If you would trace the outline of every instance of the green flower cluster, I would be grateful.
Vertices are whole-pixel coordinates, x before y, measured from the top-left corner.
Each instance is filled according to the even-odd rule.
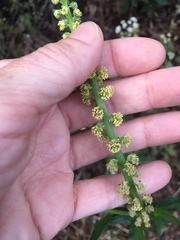
[[[135,223],[134,221],[135,226],[141,226],[143,223],[148,229],[150,226],[150,218],[149,214],[153,211],[154,211],[154,207],[152,206],[153,200],[151,196],[149,195],[145,195],[144,193],[146,190],[146,186],[140,181],[135,182],[134,185],[136,189],[137,192],[144,195],[136,197],[133,197],[130,188],[129,182],[125,180],[117,187],[117,192],[119,195],[124,197],[127,203],[127,207],[129,212],[129,215],[133,218],[135,218]],[[136,167],[139,163],[139,159],[137,155],[135,154],[129,154],[125,162],[123,171],[127,172],[128,176],[135,177],[139,177],[140,175]]]
[[[54,5],[61,4],[61,8],[59,9],[55,9],[54,11],[54,15],[59,21],[57,25],[59,26],[60,31],[64,31],[66,29],[70,29],[70,32],[68,31],[63,34],[63,38],[67,38],[71,32],[75,29],[80,25],[81,21],[82,12],[79,9],[77,3],[73,1],[71,2],[67,0],[52,0],[52,2]]]
[[[131,138],[129,134],[125,134],[127,135],[124,135],[115,139],[110,140],[108,145],[109,149],[112,153],[116,153],[120,151],[123,145],[125,145],[127,148],[130,144],[131,140]]]
[[[91,128],[91,130],[94,136],[95,135],[97,137],[100,142],[107,142],[108,138],[106,133],[104,124],[101,122],[98,123],[94,126]]]

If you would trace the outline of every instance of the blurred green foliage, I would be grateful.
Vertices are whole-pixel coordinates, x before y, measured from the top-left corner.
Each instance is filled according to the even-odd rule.
[[[131,9],[138,9],[139,13],[146,13],[148,17],[153,17],[156,11],[158,5],[159,6],[165,6],[169,4],[170,2],[167,0],[121,0],[120,3],[121,9],[121,13],[127,13],[131,11],[133,10]]]
[[[0,3],[0,59],[7,58],[11,58],[18,57],[31,52],[35,49],[41,46],[50,41],[51,41],[52,37],[48,38],[51,33],[45,33],[47,23],[52,26],[52,21],[54,20],[51,7],[51,2],[48,0],[45,1],[41,0],[1,0]],[[55,23],[52,27],[53,30]]]

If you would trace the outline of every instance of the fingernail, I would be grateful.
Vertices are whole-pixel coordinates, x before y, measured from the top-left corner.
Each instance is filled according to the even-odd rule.
[[[82,41],[88,44],[94,41],[94,39],[98,38],[99,36],[99,32],[100,34],[99,28],[95,23],[91,22],[87,22],[82,24],[79,27],[71,33],[69,37],[72,38]]]

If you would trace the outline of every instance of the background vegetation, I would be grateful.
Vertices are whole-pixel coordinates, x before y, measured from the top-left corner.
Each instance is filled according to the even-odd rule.
[[[176,66],[180,64],[180,0],[77,0],[79,6],[83,13],[83,21],[91,20],[97,23],[102,29],[104,33],[105,39],[111,39],[120,37],[115,32],[115,27],[119,24],[121,20],[128,20],[131,16],[135,16],[140,24],[139,29],[139,36],[153,38],[162,41],[167,51],[167,59],[162,67]],[[0,59],[9,58],[16,58],[25,55],[50,42],[54,42],[62,38],[57,26],[57,22],[53,15],[53,6],[50,0],[0,0]],[[173,176],[171,182],[162,190],[153,195],[156,200],[172,196],[180,196],[180,166],[179,162],[180,156],[180,143],[170,145],[160,146],[143,150],[138,153],[143,163],[155,159],[163,159],[169,163],[173,170]],[[100,218],[104,213],[72,223],[54,239],[71,240],[88,240],[94,224],[96,220]],[[90,178],[99,175],[104,174],[105,169],[104,162],[100,161],[98,164],[83,168],[76,172],[76,179]],[[126,239],[128,230],[126,225],[117,225],[110,229],[105,233],[101,239],[106,240]],[[165,229],[162,239],[173,240],[180,239],[180,230],[178,226],[168,225]],[[177,108],[157,109],[150,112],[153,113],[163,111],[169,111],[180,110]],[[169,58],[168,52],[174,52],[174,58]],[[154,235],[149,235],[147,239],[156,239]],[[167,41],[163,41],[162,34],[166,37]],[[175,212],[176,217],[180,217],[180,213]],[[128,117],[138,117],[138,114]],[[171,33],[170,38],[168,33]]]

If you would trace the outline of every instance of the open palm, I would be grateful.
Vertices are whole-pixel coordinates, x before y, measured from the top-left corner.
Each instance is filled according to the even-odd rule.
[[[74,181],[73,170],[92,163],[106,157],[109,153],[105,145],[100,144],[88,130],[71,136],[70,132],[93,123],[91,115],[91,108],[83,105],[78,91],[73,93],[73,89],[85,81],[94,69],[99,65],[106,66],[111,77],[119,75],[127,76],[138,75],[119,81],[113,81],[114,86],[117,90],[108,106],[110,111],[120,111],[124,114],[128,114],[142,111],[157,107],[173,106],[178,104],[178,91],[169,82],[168,87],[176,93],[171,94],[161,82],[161,77],[165,77],[168,82],[168,75],[175,73],[172,81],[177,81],[179,68],[150,72],[147,78],[147,72],[154,70],[163,62],[164,52],[162,46],[153,40],[141,39],[113,40],[103,43],[102,35],[99,29],[92,23],[87,23],[81,25],[69,38],[54,44],[50,44],[27,56],[16,60],[9,60],[1,61],[0,73],[2,77],[0,84],[1,93],[0,100],[0,148],[1,152],[0,161],[0,239],[34,239],[49,240],[61,229],[68,225],[72,221],[123,204],[123,199],[116,195],[115,189],[122,179],[121,174],[110,176],[101,176],[93,179],[78,181]],[[156,115],[133,120],[123,124],[119,133],[129,132],[133,139],[130,150],[135,150],[149,146],[179,141],[180,133],[176,130],[178,122],[179,112]],[[169,181],[171,174],[169,167],[160,161],[140,166],[141,178],[148,186],[147,193],[151,193],[161,188]],[[153,81],[156,77],[158,90],[157,92]],[[175,123],[169,124],[169,119]],[[160,174],[159,182],[156,181]],[[89,39],[87,44],[87,34]],[[164,132],[164,128],[169,130]],[[162,98],[166,95],[166,99]]]

